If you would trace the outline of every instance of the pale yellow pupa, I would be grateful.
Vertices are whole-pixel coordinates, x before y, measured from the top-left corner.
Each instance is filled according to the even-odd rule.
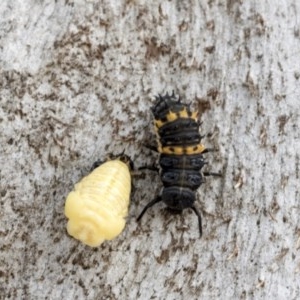
[[[131,184],[131,176],[128,162],[117,159],[105,162],[95,169],[88,175],[75,185],[74,190],[70,192],[66,199],[65,208],[65,214],[68,219],[67,230],[71,236],[89,246],[93,247],[97,247],[106,240],[112,240],[122,232],[125,226],[125,219],[128,214],[128,209],[130,200]]]

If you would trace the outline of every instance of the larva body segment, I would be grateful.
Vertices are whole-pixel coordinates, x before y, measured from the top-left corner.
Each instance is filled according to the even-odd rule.
[[[75,185],[74,189],[67,197],[65,205],[65,214],[68,219],[67,230],[70,235],[87,245],[93,247],[97,247],[106,240],[111,240],[120,234],[125,226],[125,219],[128,213],[128,208],[130,199],[131,185],[131,177],[128,165],[120,160],[112,160],[104,163],[95,169],[88,175]]]

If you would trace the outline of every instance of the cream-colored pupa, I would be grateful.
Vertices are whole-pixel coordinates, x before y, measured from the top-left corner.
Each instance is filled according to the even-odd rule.
[[[93,247],[97,247],[106,240],[112,240],[122,232],[125,226],[125,219],[127,216],[130,199],[131,185],[131,178],[128,160],[123,162],[121,158],[108,161],[102,164],[76,184],[74,189],[67,197],[65,205],[65,214],[68,219],[67,230],[71,236],[89,246]]]

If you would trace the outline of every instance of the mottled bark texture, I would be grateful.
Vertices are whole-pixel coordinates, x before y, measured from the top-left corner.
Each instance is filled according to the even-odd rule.
[[[300,2],[296,0],[271,0],[129,1],[66,1],[5,0],[0,3],[0,122],[1,167],[0,238],[0,299],[299,299],[300,246],[299,201],[300,41]],[[197,219],[191,210],[179,215],[171,215],[161,203],[150,209],[138,225],[135,218],[144,206],[161,190],[159,175],[148,171],[134,178],[135,190],[125,231],[118,238],[95,249],[88,248],[67,235],[64,202],[74,183],[87,173],[94,162],[112,152],[127,152],[138,166],[155,163],[158,155],[143,146],[154,138],[150,109],[155,95],[173,90],[200,112],[205,145],[219,150],[208,154],[206,171],[222,171],[223,178],[209,178],[199,189],[197,206],[203,213],[203,238],[199,239]]]

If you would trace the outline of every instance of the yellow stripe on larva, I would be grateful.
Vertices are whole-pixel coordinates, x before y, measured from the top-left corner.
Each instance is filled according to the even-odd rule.
[[[186,107],[184,107],[179,113],[179,118],[189,118],[194,120],[197,121],[198,117],[198,111],[190,112],[189,113]],[[191,115],[188,114],[190,113]]]
[[[167,120],[167,122],[171,122],[177,119],[178,119],[178,118],[177,114],[171,111],[170,110],[166,116]]]
[[[170,110],[166,115],[166,119],[167,120],[163,121],[160,119],[155,119],[154,123],[156,128],[160,128],[161,127],[167,123],[172,122],[180,118],[185,118],[191,119],[197,122],[198,118],[198,111],[190,112],[188,111],[186,107],[185,106],[182,110],[176,113]]]
[[[195,146],[189,146],[185,147],[181,146],[168,146],[162,147],[160,144],[158,147],[158,151],[159,153],[168,154],[180,155],[184,154],[189,155],[202,153],[205,149],[205,146],[201,144],[199,144]]]
[[[88,245],[92,247],[99,246],[103,241],[113,239],[121,233],[125,226],[125,217],[127,216],[131,189],[131,176],[127,165],[119,160],[113,160],[104,163],[97,168],[91,173],[76,184],[74,190],[70,192],[66,200],[65,207],[65,214],[68,219],[67,230],[70,235]]]
[[[157,119],[153,122],[155,123],[155,127],[158,128],[162,127],[166,122],[164,122],[158,119]]]

